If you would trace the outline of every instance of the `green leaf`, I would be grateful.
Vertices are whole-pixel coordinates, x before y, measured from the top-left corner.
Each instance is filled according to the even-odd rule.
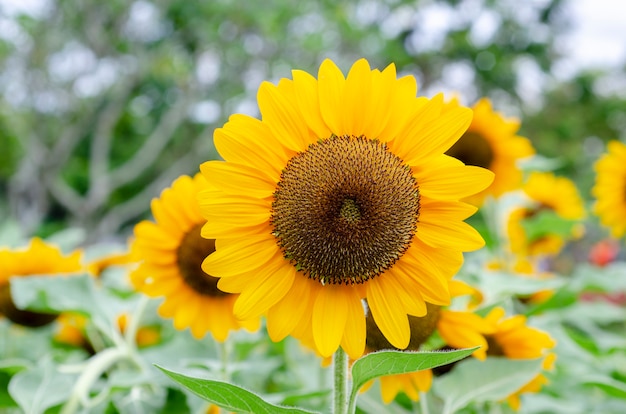
[[[157,367],[173,380],[182,385],[200,397],[227,410],[240,413],[267,414],[309,414],[314,412],[297,408],[277,406],[266,401],[257,395],[249,391],[229,383],[214,380],[189,377],[182,374],[173,372],[157,365]]]
[[[24,412],[29,413],[40,413],[67,400],[71,392],[76,380],[76,375],[64,374],[58,372],[57,368],[50,358],[45,358],[35,366],[19,372],[12,377],[8,389],[11,396]]]
[[[531,307],[526,313],[527,316],[529,316],[542,313],[552,309],[564,309],[574,304],[578,301],[578,292],[573,291],[567,288],[562,288],[557,290],[556,290],[555,294],[547,300],[536,305]]]
[[[167,391],[166,401],[162,408],[159,410],[159,414],[176,413],[183,414],[191,412],[187,404],[187,398],[185,394],[181,391],[173,388],[168,388]]]
[[[448,414],[456,412],[466,406],[471,402],[499,401],[507,397],[529,382],[541,371],[543,359],[521,360],[514,360],[497,357],[490,357],[483,361],[472,359],[457,364],[452,371],[435,383],[434,390],[444,401],[444,413]]]
[[[87,274],[81,275],[16,277],[11,279],[11,296],[16,306],[21,309],[26,309],[37,312],[56,313],[67,311],[72,311],[91,316],[92,321],[106,333],[116,319],[129,306],[97,284],[95,278]]]
[[[87,275],[69,275],[67,276],[40,276],[18,277],[11,279],[11,293],[13,301],[18,308],[41,312],[54,313],[71,310],[89,314],[94,302],[94,287],[93,278]]]
[[[626,399],[626,383],[610,378],[602,377],[601,376],[584,379],[581,382],[582,384],[595,386],[603,390],[607,394],[611,396],[616,397],[623,399]]]
[[[8,358],[0,361],[0,372],[5,372],[9,374],[9,375],[13,375],[19,372],[32,366],[32,364],[27,360],[20,358]]]
[[[353,395],[367,382],[380,376],[401,374],[429,369],[454,362],[464,358],[468,356],[479,347],[474,348],[449,351],[416,352],[394,351],[390,350],[371,353],[355,361],[352,367],[352,377],[353,381],[352,390]]]
[[[2,408],[6,408],[13,407],[17,408],[18,406],[17,404],[8,392],[8,386],[11,376],[5,372],[0,372],[0,413]]]
[[[578,224],[578,221],[565,219],[561,217],[552,210],[544,210],[531,217],[522,220],[521,224],[526,234],[527,238],[531,241],[536,240],[550,234],[566,238],[571,238],[574,232],[574,226]]]

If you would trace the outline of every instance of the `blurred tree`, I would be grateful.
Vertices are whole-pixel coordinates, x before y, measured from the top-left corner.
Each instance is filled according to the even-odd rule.
[[[180,173],[194,174],[202,161],[218,157],[212,145],[212,130],[222,125],[231,113],[240,112],[257,115],[255,95],[260,82],[290,76],[291,67],[315,72],[323,58],[330,57],[344,68],[363,55],[380,68],[394,61],[400,72],[416,75],[423,94],[431,94],[439,90],[459,92],[468,105],[481,96],[488,96],[506,112],[522,115],[529,95],[523,84],[527,71],[548,77],[557,54],[556,41],[568,24],[562,13],[563,0],[525,2],[482,0],[415,1],[401,0],[365,0],[302,2],[271,0],[260,2],[159,0],[59,1],[41,3],[37,10],[3,8],[0,17],[5,28],[0,38],[0,89],[4,99],[0,104],[0,187],[13,220],[17,220],[26,235],[45,235],[68,225],[84,228],[92,241],[107,236],[119,236],[148,211],[150,201]],[[543,131],[542,126],[552,128],[545,117],[532,118],[538,129],[525,124],[529,132]],[[564,119],[562,114],[553,114],[550,119]],[[558,99],[558,92],[545,99]]]
[[[532,139],[537,151],[545,156],[556,159],[559,164],[559,172],[572,178],[577,184],[583,195],[588,198],[595,179],[593,166],[598,158],[606,149],[606,143],[611,140],[626,140],[626,68],[621,70],[621,82],[615,73],[596,71],[586,71],[578,74],[571,79],[557,84],[545,92],[543,105],[540,111],[529,111],[524,116],[523,133]]]

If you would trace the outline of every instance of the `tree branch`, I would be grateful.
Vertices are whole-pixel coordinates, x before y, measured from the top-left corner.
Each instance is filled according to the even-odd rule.
[[[172,137],[175,131],[185,118],[188,106],[192,100],[190,94],[185,94],[162,116],[160,121],[153,131],[151,135],[145,140],[143,144],[128,161],[110,173],[110,187],[112,191],[132,181],[137,178],[156,160]]]

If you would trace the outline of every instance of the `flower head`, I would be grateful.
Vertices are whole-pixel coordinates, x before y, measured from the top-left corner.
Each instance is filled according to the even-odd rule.
[[[625,195],[626,181],[626,145],[618,141],[611,141],[608,145],[608,152],[601,157],[595,165],[596,178],[592,193],[596,200],[593,211],[599,217],[602,224],[610,229],[612,235],[617,238],[622,237],[626,232],[626,199]]]
[[[138,290],[152,297],[164,296],[165,300],[159,307],[159,314],[166,318],[173,318],[175,329],[184,329],[189,327],[194,338],[202,338],[209,330],[217,341],[223,341],[227,338],[229,331],[241,328],[256,329],[259,324],[258,318],[254,320],[240,321],[233,316],[233,305],[238,296],[217,289],[219,277],[208,274],[201,269],[201,264],[205,257],[214,251],[215,241],[205,239],[200,236],[200,230],[205,221],[200,214],[196,195],[209,184],[198,173],[195,177],[181,176],[172,183],[171,187],[163,191],[160,198],[152,201],[151,208],[156,221],[143,221],[135,226],[135,238],[130,248],[135,258],[142,262],[131,274],[131,281]]]
[[[511,211],[508,222],[508,232],[510,240],[510,248],[513,253],[522,257],[535,257],[541,255],[556,255],[561,251],[566,241],[578,237],[579,230],[574,221],[581,219],[585,216],[584,203],[574,183],[565,177],[557,177],[551,173],[533,172],[524,185],[523,190],[529,200],[528,205]],[[562,221],[562,226],[552,225],[548,230],[535,235],[528,234],[523,225],[525,221],[537,218],[542,214],[553,214]]]
[[[508,191],[516,189],[522,184],[522,172],[518,164],[519,160],[534,155],[535,151],[529,139],[516,134],[520,126],[519,121],[505,118],[499,113],[493,110],[491,103],[488,99],[483,98],[472,107],[474,114],[472,122],[467,130],[463,135],[446,153],[462,161],[467,165],[474,165],[486,168],[493,172],[495,176],[493,183],[486,189],[478,194],[469,198],[468,201],[479,206],[487,195],[497,197]],[[448,105],[455,107],[459,105],[458,100],[453,100]]]
[[[549,351],[557,344],[547,333],[535,328],[526,325],[526,316],[518,315],[506,318],[504,308],[496,307],[484,318],[495,327],[495,332],[486,336],[489,346],[487,356],[503,356],[510,359],[527,359],[544,358],[542,368],[547,371],[553,367],[556,355]],[[520,405],[519,394],[526,392],[538,392],[543,384],[549,382],[542,372],[506,399],[513,409],[518,409]]]
[[[423,316],[427,312],[425,301],[443,306],[449,302],[448,281],[462,264],[462,252],[481,248],[484,243],[480,235],[463,221],[477,210],[459,200],[484,189],[492,181],[492,174],[485,169],[465,165],[444,153],[470,125],[472,111],[461,107],[444,110],[442,98],[417,98],[414,77],[397,78],[393,64],[382,71],[372,70],[364,58],[353,65],[346,78],[330,59],[322,62],[317,79],[302,71],[293,71],[293,80],[283,79],[276,85],[264,82],[257,93],[262,120],[234,114],[226,125],[215,132],[215,146],[225,161],[208,161],[200,168],[213,187],[200,194],[201,210],[208,223],[201,230],[204,237],[216,239],[216,250],[202,265],[206,272],[220,275],[219,288],[240,295],[233,310],[240,319],[267,314],[267,327],[272,340],[281,340],[300,325],[310,330],[317,349],[322,356],[330,356],[340,345],[355,359],[363,353],[366,329],[362,299],[367,298],[374,319],[387,339],[397,348],[407,348],[410,337],[408,315]]]
[[[65,256],[58,247],[47,243],[38,238],[33,238],[28,247],[21,249],[0,249],[0,312],[13,322],[24,326],[35,327],[46,325],[56,319],[57,314],[48,314],[17,309],[11,297],[10,277],[26,277],[36,275],[47,275],[52,276],[78,272],[82,270],[81,260],[82,256],[82,251],[75,251]]]

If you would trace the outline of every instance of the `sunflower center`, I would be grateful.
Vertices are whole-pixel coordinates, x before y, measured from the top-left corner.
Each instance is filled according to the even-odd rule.
[[[271,215],[273,234],[285,257],[300,271],[323,284],[349,284],[362,283],[382,273],[393,265],[409,247],[417,227],[420,204],[418,185],[409,166],[388,150],[385,144],[363,137],[334,136],[311,145],[304,151],[291,158],[282,173],[275,192]]]
[[[217,288],[218,277],[214,277],[205,273],[201,267],[202,262],[207,256],[215,251],[215,240],[202,238],[200,231],[203,224],[198,224],[191,229],[183,238],[177,251],[177,263],[182,277],[185,284],[198,293],[206,296],[219,297],[229,295]]]
[[[492,356],[505,356],[504,350],[500,345],[495,339],[494,337],[488,335],[484,337],[487,341],[488,346],[487,355]]]
[[[493,161],[494,157],[493,149],[487,140],[482,135],[471,132],[467,132],[445,153],[448,155],[458,159],[467,165],[483,167],[489,169]]]
[[[358,205],[355,200],[351,198],[348,198],[344,200],[340,210],[340,216],[348,223],[355,223],[359,221],[361,217],[360,209]]]

